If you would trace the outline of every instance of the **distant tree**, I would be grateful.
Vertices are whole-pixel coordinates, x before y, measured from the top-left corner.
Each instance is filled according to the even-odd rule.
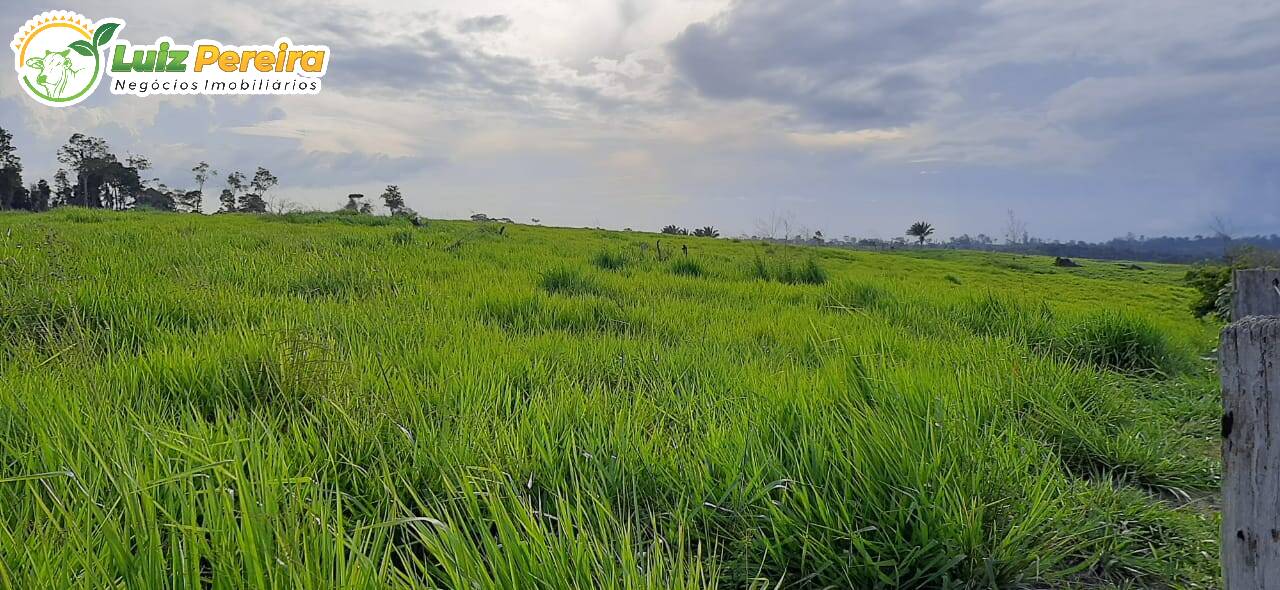
[[[693,235],[701,237],[709,237],[714,238],[719,237],[720,233],[712,226],[706,226],[702,228],[698,228],[693,231]]]
[[[129,167],[135,169],[140,176],[146,171],[152,169],[152,164],[148,157],[138,154],[129,154],[125,160],[125,164]]]
[[[58,198],[65,203],[91,207],[122,209],[132,206],[145,186],[141,173],[150,168],[150,161],[143,156],[131,155],[123,162],[112,153],[109,144],[103,139],[76,133],[58,150],[58,160],[77,177],[74,185],[67,183],[72,189],[71,199]]]
[[[661,233],[665,234],[676,235],[689,235],[689,231],[687,229],[683,228],[673,225],[668,225],[661,229]]]
[[[280,198],[275,198],[268,202],[268,212],[274,214],[279,215],[302,210],[300,205],[292,200]]]
[[[1026,223],[1017,217],[1016,213],[1011,209],[1007,211],[1007,218],[1004,233],[1005,240],[1007,245],[1027,244],[1031,241],[1029,235]]]
[[[12,134],[3,128],[0,128],[0,167],[7,168],[16,167],[20,167],[20,161],[16,153],[16,149],[12,144]]]
[[[243,173],[236,171],[230,173],[226,176],[224,181],[226,186],[222,191],[219,198],[221,205],[220,212],[229,213],[239,211],[239,203],[247,187],[246,181]]]
[[[56,159],[75,175],[75,187],[72,197],[67,203],[89,207],[89,183],[94,161],[102,157],[105,153],[104,143],[94,142],[92,138],[76,133],[71,136],[67,143],[59,149]]]
[[[784,240],[789,239],[791,232],[791,227],[794,222],[794,215],[790,212],[784,212],[772,211],[768,218],[758,219],[755,222],[757,237],[763,239],[771,240],[780,238]]]
[[[10,201],[9,206],[14,209],[29,210],[35,211],[34,206],[31,200],[31,196],[28,188],[20,185],[10,192]],[[22,182],[19,177],[15,182]]]
[[[110,198],[105,196],[109,176],[114,164],[118,164],[117,158],[111,153],[109,144],[103,139],[76,133],[71,136],[66,144],[59,149],[57,158],[75,177],[72,197],[67,204],[99,208],[110,204]]]
[[[37,183],[32,184],[28,191],[30,208],[34,211],[43,211],[48,210],[53,199],[53,192],[48,182],[44,179],[40,179]]]
[[[254,192],[248,192],[240,199],[239,203],[238,210],[242,212],[253,213],[266,213],[268,209],[268,204],[261,194]]]
[[[366,195],[358,193],[353,193],[348,195],[348,202],[339,211],[360,214],[372,214],[372,208],[370,204],[364,201]]]
[[[216,173],[207,162],[201,161],[191,169],[196,185],[196,189],[185,193],[180,200],[180,204],[185,211],[196,213],[201,213],[202,211],[204,188],[208,180]]]
[[[398,185],[388,185],[380,195],[386,207],[393,215],[398,213],[405,205],[405,202]]]
[[[912,224],[907,231],[905,235],[917,238],[919,244],[923,245],[927,237],[931,236],[935,231],[932,225],[926,222],[920,221]]]
[[[27,188],[23,184],[21,162],[12,143],[12,134],[0,127],[0,210],[7,209],[25,209],[30,208]]]
[[[268,209],[267,193],[278,184],[278,178],[268,170],[262,167],[258,167],[253,177],[248,183],[246,192],[240,202],[239,210],[244,212],[259,213],[265,213]]]
[[[150,166],[145,159],[132,158],[123,163],[111,156],[101,170],[100,194],[101,206],[111,209],[120,210],[126,209],[134,205],[145,187],[138,165]]]
[[[219,199],[220,207],[218,212],[225,213],[230,213],[235,212],[237,208],[236,201],[236,197],[231,188],[223,188],[220,193]]]
[[[201,161],[190,170],[197,185],[196,190],[202,192],[205,185],[212,175],[216,174],[209,163]]]
[[[177,195],[162,183],[155,186],[144,187],[134,199],[133,206],[136,209],[148,209],[162,211],[177,211]]]
[[[417,214],[412,209],[406,206],[405,200],[398,186],[396,185],[388,185],[381,195],[383,202],[393,216],[400,215],[407,215],[412,216]]]
[[[71,204],[74,193],[66,169],[59,169],[54,176],[54,195],[50,206],[59,206]]]
[[[190,190],[174,195],[178,206],[178,210],[193,213],[202,213],[203,201],[203,190]]]

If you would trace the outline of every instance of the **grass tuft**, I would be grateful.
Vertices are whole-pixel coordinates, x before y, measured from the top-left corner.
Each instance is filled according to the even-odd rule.
[[[1178,354],[1166,335],[1159,329],[1141,317],[1128,313],[1113,311],[1093,313],[1077,326],[1065,338],[1065,347],[1071,357],[1103,367],[1125,372],[1138,373],[1170,373],[1185,368],[1190,361]]]
[[[405,229],[403,230],[398,230],[391,234],[390,240],[392,244],[403,246],[414,244],[416,237],[416,233],[411,230]]]
[[[591,261],[594,266],[603,270],[616,271],[621,270],[627,266],[628,262],[627,257],[621,252],[610,250],[601,250],[592,257]]]
[[[601,286],[591,277],[576,267],[562,266],[543,273],[539,282],[540,286],[546,293],[570,296],[589,295],[600,294]]]
[[[687,257],[681,257],[672,262],[669,268],[672,273],[680,276],[695,277],[705,276],[706,272],[703,266],[695,260]]]
[[[827,280],[827,274],[814,257],[808,257],[803,263],[790,258],[772,258],[768,261],[757,254],[749,268],[748,274],[751,278],[794,285],[798,284],[817,285],[824,284]]]
[[[827,294],[827,302],[830,307],[847,310],[863,310],[886,307],[892,304],[894,300],[894,295],[881,285],[859,281],[842,281],[829,288]]]

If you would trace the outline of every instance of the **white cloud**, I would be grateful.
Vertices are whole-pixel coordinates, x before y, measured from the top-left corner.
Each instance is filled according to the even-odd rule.
[[[904,129],[894,128],[886,129],[864,129],[856,131],[844,131],[820,133],[805,133],[797,132],[787,134],[787,139],[798,146],[809,148],[832,149],[837,149],[857,147],[906,139],[910,135]]]

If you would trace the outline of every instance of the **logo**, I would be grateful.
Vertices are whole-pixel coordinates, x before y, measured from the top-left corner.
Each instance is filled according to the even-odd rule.
[[[326,73],[330,55],[328,47],[320,45],[294,45],[288,37],[279,38],[271,45],[224,45],[216,40],[200,39],[188,45],[176,43],[170,36],[159,37],[154,43],[134,45],[115,36],[126,25],[122,19],[106,18],[95,22],[77,13],[66,11],[47,11],[28,20],[14,37],[15,66],[20,84],[29,96],[46,106],[61,107],[74,105],[91,95],[107,76],[112,94],[144,96],[156,94],[315,94],[321,90],[321,79]]]
[[[20,84],[29,96],[41,103],[56,107],[71,106],[87,98],[97,87],[103,76],[103,60],[102,50],[111,40],[123,22],[115,19],[104,19],[96,23],[79,14],[65,11],[48,11],[28,20],[14,37],[15,64]]]

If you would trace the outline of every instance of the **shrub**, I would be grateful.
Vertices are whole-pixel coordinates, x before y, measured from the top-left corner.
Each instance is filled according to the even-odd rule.
[[[1195,317],[1211,317],[1222,320],[1229,318],[1230,298],[1230,286],[1233,270],[1231,266],[1206,264],[1197,266],[1187,271],[1183,281],[1198,293],[1191,305],[1191,310]]]

